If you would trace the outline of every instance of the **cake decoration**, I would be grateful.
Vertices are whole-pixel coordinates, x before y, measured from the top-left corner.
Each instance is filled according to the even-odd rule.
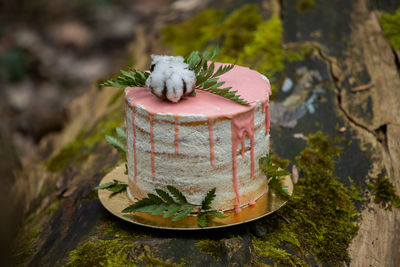
[[[172,102],[179,102],[183,96],[189,95],[193,92],[196,81],[195,73],[189,69],[189,65],[184,62],[184,58],[179,56],[178,57],[168,56],[151,55],[152,60],[151,69],[151,73],[146,81],[146,87],[150,89],[153,94],[163,99],[166,99]]]
[[[237,103],[245,105],[250,103],[244,99],[235,91],[230,91],[231,87],[221,88],[225,81],[219,81],[219,77],[230,70],[235,66],[230,64],[222,65],[215,69],[215,63],[210,61],[218,54],[219,47],[217,47],[211,52],[206,51],[201,54],[197,51],[192,52],[188,58],[168,56],[162,56],[152,55],[152,64],[149,71],[144,72],[135,69],[128,71],[121,70],[121,74],[114,79],[110,79],[100,84],[101,87],[110,86],[119,88],[134,87],[148,87],[154,95],[172,102],[178,102],[185,95],[196,95],[194,89],[204,91],[221,96]],[[195,82],[193,87],[193,80]]]

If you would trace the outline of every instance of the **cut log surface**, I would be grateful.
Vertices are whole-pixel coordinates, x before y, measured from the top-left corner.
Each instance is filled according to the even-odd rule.
[[[252,246],[252,236],[264,235],[256,224],[246,224],[224,230],[205,231],[200,233],[153,230],[124,222],[108,213],[101,205],[93,188],[97,185],[105,174],[118,164],[119,155],[103,141],[104,129],[121,125],[123,118],[123,107],[122,96],[114,104],[109,101],[118,93],[116,88],[105,88],[100,91],[94,87],[72,102],[69,108],[70,121],[62,133],[41,139],[41,152],[52,148],[52,159],[45,161],[36,157],[23,160],[21,171],[16,174],[16,190],[19,196],[23,196],[25,219],[15,243],[14,259],[23,266],[62,266],[78,258],[85,259],[87,266],[93,266],[85,256],[104,257],[110,266],[119,266],[119,260],[116,256],[121,250],[137,265],[174,266],[222,266],[254,264],[260,258]],[[293,160],[305,146],[304,137],[319,130],[331,136],[341,136],[353,142],[344,148],[335,170],[337,177],[351,177],[356,183],[366,187],[366,179],[379,177],[383,172],[400,194],[400,80],[398,60],[379,23],[378,10],[370,6],[367,0],[316,1],[314,6],[302,12],[290,1],[255,1],[275,8],[269,12],[279,12],[284,27],[283,46],[312,45],[314,53],[308,59],[288,66],[282,76],[297,77],[290,100],[280,101],[271,104],[271,146],[279,156]],[[398,266],[400,262],[400,209],[385,210],[370,200],[357,210],[361,214],[358,233],[348,248],[351,266]],[[153,16],[151,20],[158,23],[151,23],[149,18],[136,26],[134,46],[135,68],[146,70],[149,52],[160,52],[163,48],[157,38],[160,26],[169,21],[167,14],[170,10],[166,8]],[[205,7],[205,3],[179,10],[179,19],[184,19]],[[315,94],[317,104],[312,107],[306,106],[305,92],[309,96]],[[294,105],[309,110],[300,114],[289,111]],[[54,156],[61,154],[67,158],[55,163]],[[320,264],[316,259],[309,259],[308,264]],[[113,242],[118,242],[118,249],[112,250]],[[231,10],[238,8],[229,0]],[[93,256],[92,250],[98,251],[99,255]],[[273,264],[273,260],[265,260],[266,264]],[[87,135],[96,136],[89,139],[83,139]],[[322,89],[314,92],[310,87]],[[354,92],[353,88],[364,88]],[[49,166],[55,168],[49,172]],[[302,174],[299,169],[299,181]]]

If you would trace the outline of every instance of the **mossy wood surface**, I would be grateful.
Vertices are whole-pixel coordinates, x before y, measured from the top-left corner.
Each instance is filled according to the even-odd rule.
[[[121,161],[119,155],[104,140],[104,134],[113,135],[115,126],[123,126],[123,94],[116,88],[92,89],[71,104],[71,122],[60,135],[48,139],[54,150],[47,160],[27,162],[17,175],[24,178],[20,191],[26,217],[16,240],[13,255],[18,266],[225,266],[236,264],[252,266],[273,265],[303,266],[312,265],[394,266],[400,262],[400,215],[398,194],[400,190],[400,85],[398,47],[399,33],[387,12],[386,1],[348,0],[331,1],[315,0],[282,1],[268,0],[245,5],[240,1],[215,2],[205,7],[200,4],[183,15],[171,9],[153,13],[136,26],[134,46],[135,69],[147,68],[148,53],[175,53],[185,55],[195,48],[201,50],[219,43],[221,50],[218,60],[250,66],[269,76],[274,86],[274,101],[271,105],[271,147],[274,151],[274,162],[290,170],[294,164],[300,172],[293,196],[285,207],[273,215],[253,223],[221,230],[210,230],[199,233],[152,230],[127,223],[112,216],[101,205],[93,188],[97,186],[102,177]],[[294,83],[287,93],[280,90],[288,78]],[[167,17],[166,13],[177,18],[174,25]]]

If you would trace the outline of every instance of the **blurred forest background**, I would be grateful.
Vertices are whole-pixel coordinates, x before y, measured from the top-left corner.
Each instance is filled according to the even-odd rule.
[[[263,1],[225,0],[220,1],[198,0],[2,0],[0,4],[0,170],[1,177],[0,203],[3,213],[1,220],[0,250],[8,265],[10,255],[22,265],[40,266],[67,263],[73,249],[95,229],[103,229],[100,222],[114,220],[102,209],[91,190],[118,161],[118,155],[110,150],[103,140],[104,134],[111,134],[114,128],[122,124],[123,112],[122,91],[115,88],[99,88],[98,84],[114,75],[121,69],[135,68],[144,70],[149,67],[149,54],[170,54],[187,56],[191,51],[209,49],[218,44],[221,49],[217,60],[248,66],[268,76],[273,87],[273,104],[271,108],[272,138],[282,138],[285,142],[274,141],[272,146],[280,156],[293,160],[305,146],[305,135],[321,130],[329,135],[345,137],[354,142],[334,173],[342,177],[352,177],[365,189],[367,176],[375,178],[382,172],[399,191],[399,166],[394,155],[400,146],[395,139],[392,151],[389,143],[400,131],[390,135],[390,125],[398,125],[398,95],[400,36],[400,1],[396,0],[267,0]],[[385,249],[379,250],[387,261],[382,266],[400,261],[399,242],[387,236]],[[346,251],[339,259],[325,258],[321,261],[335,264],[351,260]],[[375,95],[384,87],[393,94],[386,95],[393,101],[388,103]],[[286,264],[303,264],[291,256],[286,260],[276,257],[275,261]],[[392,226],[388,226],[386,233],[400,229],[397,212]],[[381,77],[392,83],[382,85],[373,71],[387,73]],[[81,228],[77,226],[82,219],[94,222]],[[359,247],[365,257],[372,250]],[[389,200],[400,206],[398,199],[390,195]],[[373,49],[367,46],[369,41],[378,43]],[[322,260],[312,253],[311,262]],[[379,70],[380,59],[388,66]],[[252,244],[259,248],[264,245],[253,240]],[[83,210],[77,210],[80,205],[86,206]],[[11,241],[16,244],[11,252]],[[378,108],[388,108],[381,113]]]

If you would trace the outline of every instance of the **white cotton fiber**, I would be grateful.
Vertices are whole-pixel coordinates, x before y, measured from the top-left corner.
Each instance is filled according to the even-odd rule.
[[[151,91],[155,95],[164,99],[165,98],[172,102],[178,102],[183,96],[188,95],[193,91],[196,81],[195,73],[189,69],[189,65],[185,63],[183,57],[152,55],[152,72],[146,81],[146,85]]]

